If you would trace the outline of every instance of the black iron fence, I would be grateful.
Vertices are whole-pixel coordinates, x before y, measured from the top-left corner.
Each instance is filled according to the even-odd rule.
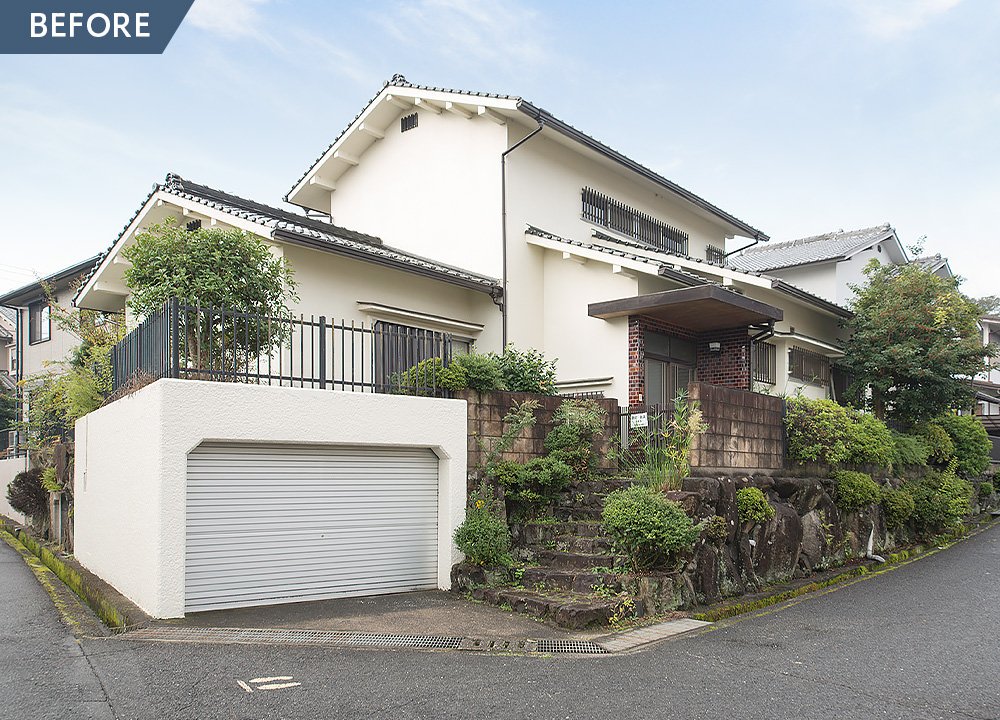
[[[451,359],[451,335],[381,321],[369,325],[328,320],[325,316],[272,316],[238,312],[216,306],[190,305],[172,298],[128,334],[111,352],[114,395],[159,378],[195,379],[349,391],[444,396],[449,392],[442,386],[443,374]]]

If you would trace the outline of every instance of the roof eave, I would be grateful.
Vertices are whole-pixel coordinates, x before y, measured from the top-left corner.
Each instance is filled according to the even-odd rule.
[[[39,299],[45,295],[43,284],[57,285],[63,282],[74,278],[91,269],[101,259],[99,254],[79,263],[30,284],[14,290],[0,297],[0,304],[9,307],[22,307],[31,302]]]
[[[829,313],[845,319],[849,319],[854,317],[854,313],[843,307],[807,292],[778,278],[772,278],[772,288],[778,291],[824,310]]]

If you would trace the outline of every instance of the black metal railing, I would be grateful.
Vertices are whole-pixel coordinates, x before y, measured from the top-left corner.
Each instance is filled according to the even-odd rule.
[[[751,370],[753,382],[774,385],[776,381],[776,347],[773,343],[761,342],[752,342],[751,347]]]
[[[688,246],[688,234],[591,188],[585,186],[582,190],[582,217],[587,220],[674,254],[686,255]]]
[[[371,325],[332,321],[323,316],[273,316],[239,312],[216,306],[190,305],[172,298],[152,314],[112,349],[113,395],[159,378],[195,379],[364,392],[445,396],[449,392],[440,384],[451,357],[451,335],[379,321]]]

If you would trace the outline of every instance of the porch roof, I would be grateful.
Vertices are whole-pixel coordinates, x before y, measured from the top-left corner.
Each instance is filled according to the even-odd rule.
[[[659,319],[693,331],[708,331],[771,323],[782,320],[783,310],[716,285],[702,285],[588,304],[589,316],[605,319],[633,315],[642,315]]]

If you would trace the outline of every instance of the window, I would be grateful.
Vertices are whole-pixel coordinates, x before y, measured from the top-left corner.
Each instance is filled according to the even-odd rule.
[[[706,260],[709,262],[720,265],[725,265],[725,253],[724,249],[710,245],[706,249]]]
[[[765,342],[754,342],[751,346],[751,369],[753,382],[775,385],[776,381],[776,345]]]
[[[664,223],[592,189],[585,186],[582,191],[582,215],[584,219],[648,244],[658,249],[681,255],[687,255],[688,234]]]
[[[374,324],[375,376],[376,392],[387,392],[393,389],[393,376],[398,376],[422,361],[435,357],[442,358],[447,365],[450,361],[452,352],[452,340],[449,334],[393,323],[379,321]],[[426,380],[417,378],[423,387],[425,381],[427,386],[436,386],[437,382],[432,373]]]
[[[51,327],[50,309],[48,303],[39,303],[29,306],[29,344],[41,343],[50,340]]]
[[[412,113],[401,118],[401,132],[405,132],[413,129],[418,126],[418,113]]]
[[[829,359],[824,356],[796,347],[789,349],[789,377],[807,382],[825,385],[830,381],[830,366]]]
[[[645,399],[647,404],[661,406],[669,413],[674,398],[686,389],[688,383],[696,379],[695,367],[697,354],[696,344],[692,341],[646,330],[643,335],[645,363]]]

